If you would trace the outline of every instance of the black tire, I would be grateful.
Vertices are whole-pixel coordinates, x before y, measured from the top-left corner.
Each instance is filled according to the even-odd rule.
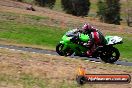
[[[56,50],[56,51],[59,55],[64,56],[71,56],[74,52],[69,48],[68,47],[64,50],[63,51],[64,44],[60,43],[58,45],[57,43]]]
[[[120,57],[120,53],[118,49],[114,47],[104,47],[101,53],[100,57],[102,60],[103,61],[106,63],[112,63],[116,62],[119,58]]]
[[[76,80],[79,85],[82,85],[86,83],[86,78],[83,76],[78,76],[77,75]]]

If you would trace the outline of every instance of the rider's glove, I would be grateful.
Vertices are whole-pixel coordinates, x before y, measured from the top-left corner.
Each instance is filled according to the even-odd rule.
[[[90,48],[90,45],[87,43],[83,43],[83,47],[84,46],[88,48]]]
[[[83,46],[88,46],[88,43],[83,43]]]
[[[84,47],[85,46],[89,45],[87,43],[83,43]]]

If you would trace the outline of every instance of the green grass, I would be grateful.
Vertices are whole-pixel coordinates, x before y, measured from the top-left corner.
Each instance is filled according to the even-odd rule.
[[[61,37],[65,32],[67,30],[60,29],[62,28],[55,27],[45,26],[33,25],[18,23],[11,21],[13,22],[5,21],[0,21],[0,39],[3,40],[7,40],[14,41],[18,43],[23,43],[27,44],[38,45],[47,46],[55,48],[55,46],[59,41]]]
[[[122,56],[123,60],[127,60],[132,62],[132,37],[131,39],[132,35],[131,33],[131,35],[121,36],[122,38],[123,36],[123,44],[119,45],[117,45],[117,47],[119,50],[121,54],[121,58]],[[119,34],[119,36],[120,36],[120,35]]]

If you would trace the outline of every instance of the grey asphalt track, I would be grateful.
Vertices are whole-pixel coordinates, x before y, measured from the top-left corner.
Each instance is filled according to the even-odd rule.
[[[0,48],[6,48],[15,50],[28,51],[29,52],[40,53],[44,54],[55,55],[59,56],[55,51],[51,50],[41,49],[37,48],[25,47],[20,46],[6,45],[1,45],[0,43]],[[87,61],[101,62],[101,60],[99,59],[94,58],[80,57],[72,55],[72,56],[69,57],[73,58],[77,58],[75,59],[79,58],[83,59]],[[114,64],[126,66],[132,66],[132,62],[122,61],[119,60],[114,63]]]

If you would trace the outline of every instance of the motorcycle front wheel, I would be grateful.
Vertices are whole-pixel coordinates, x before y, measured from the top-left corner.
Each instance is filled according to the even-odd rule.
[[[63,51],[64,45],[65,44],[60,43],[58,45],[57,43],[56,50],[56,51],[59,55],[64,56],[70,56],[74,53],[71,48],[68,47],[64,50]]]

